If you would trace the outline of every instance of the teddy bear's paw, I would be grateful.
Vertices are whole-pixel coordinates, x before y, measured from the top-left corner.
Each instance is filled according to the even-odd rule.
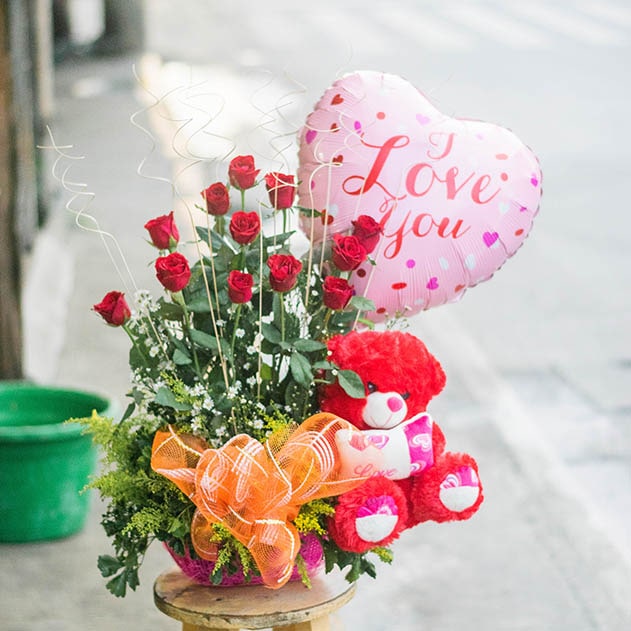
[[[406,526],[408,516],[406,496],[396,482],[380,476],[371,478],[355,489],[340,496],[330,526],[330,531],[337,545],[344,550],[361,553],[378,545],[386,546],[393,541]]]
[[[474,469],[469,466],[463,466],[456,470],[449,473],[443,480],[440,485],[439,497],[442,504],[450,511],[458,513],[470,508],[476,503],[480,494],[480,486],[478,477]]]
[[[467,454],[446,452],[442,455],[433,466],[414,479],[410,495],[411,507],[409,527],[429,520],[440,522],[468,519],[477,511],[483,500],[483,489],[479,479],[475,460]]]
[[[355,528],[360,539],[375,544],[383,540],[390,535],[395,529],[400,518],[396,503],[390,495],[383,495],[378,497],[371,497],[358,509],[355,521]]]

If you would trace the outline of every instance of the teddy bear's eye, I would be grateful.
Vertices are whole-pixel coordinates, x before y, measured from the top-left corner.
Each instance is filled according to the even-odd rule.
[[[410,395],[409,391],[404,393],[400,396],[405,400],[409,399]]]
[[[372,382],[367,382],[366,386],[369,394],[374,392],[378,389],[376,385]]]

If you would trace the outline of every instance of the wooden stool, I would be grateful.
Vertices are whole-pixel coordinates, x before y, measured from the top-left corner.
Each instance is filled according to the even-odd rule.
[[[347,583],[339,570],[312,578],[312,588],[308,589],[299,581],[290,582],[278,590],[272,590],[260,585],[249,585],[230,587],[208,587],[197,584],[183,574],[178,568],[161,573],[154,585],[154,600],[157,608],[167,615],[182,622],[182,631],[202,631],[226,629],[263,629],[271,627],[275,631],[330,631],[329,615],[352,599],[357,585]]]

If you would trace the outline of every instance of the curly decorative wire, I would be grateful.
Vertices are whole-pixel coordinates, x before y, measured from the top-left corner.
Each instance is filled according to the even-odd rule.
[[[54,178],[71,195],[64,208],[74,216],[76,225],[83,230],[98,235],[126,291],[135,293],[138,289],[137,285],[120,246],[114,235],[102,229],[97,220],[88,210],[97,195],[92,191],[88,190],[88,184],[84,182],[78,182],[68,179],[73,164],[65,164],[66,161],[75,162],[86,158],[82,155],[73,155],[68,151],[75,147],[71,145],[58,145],[50,127],[45,126],[51,143],[37,146],[41,149],[52,150],[56,155],[51,171]]]

